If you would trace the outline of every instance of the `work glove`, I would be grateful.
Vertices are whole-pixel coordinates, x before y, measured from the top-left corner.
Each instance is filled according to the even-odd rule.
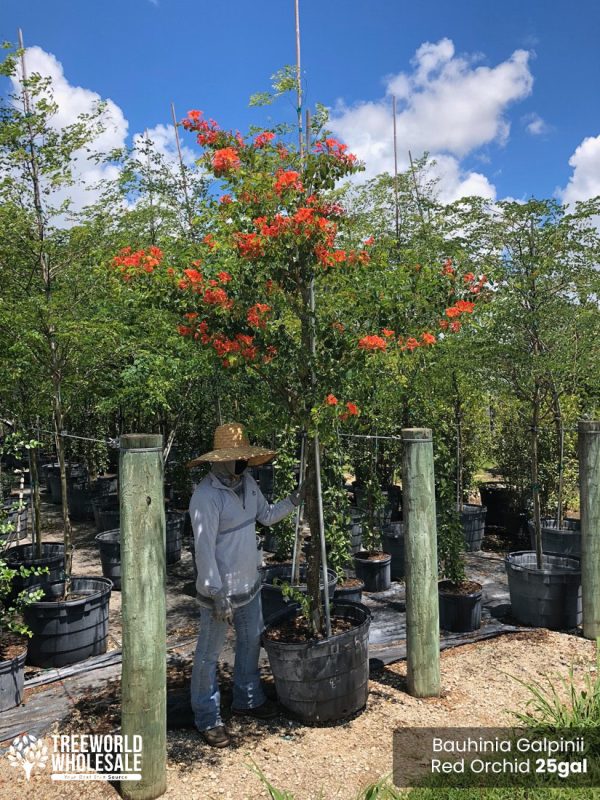
[[[291,492],[288,498],[292,503],[296,507],[300,505],[305,498],[306,490],[306,485],[304,482],[299,485],[297,489]]]
[[[229,599],[226,595],[224,590],[222,589],[213,595],[214,606],[213,609],[213,618],[218,622],[226,622],[232,625],[233,621],[233,608]]]

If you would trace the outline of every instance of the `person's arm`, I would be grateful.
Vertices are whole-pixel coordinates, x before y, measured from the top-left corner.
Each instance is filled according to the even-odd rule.
[[[216,560],[215,553],[219,524],[219,510],[215,499],[201,495],[197,498],[193,498],[190,507],[190,514],[194,538],[195,557],[198,574],[197,587],[202,588],[202,593],[211,596],[219,592],[223,586]]]
[[[283,519],[296,509],[297,505],[288,497],[274,504],[269,504],[257,484],[257,513],[256,520],[261,524],[267,526],[272,526]]]

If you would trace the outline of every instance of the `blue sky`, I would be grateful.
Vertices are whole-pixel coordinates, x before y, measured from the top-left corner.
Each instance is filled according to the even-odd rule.
[[[406,2],[399,0],[301,0],[302,66],[307,103],[322,102],[332,108],[332,127],[366,162],[370,174],[391,167],[391,92],[399,97],[399,149],[403,166],[410,148],[414,157],[427,148],[438,160],[444,200],[472,191],[493,197],[559,196],[569,201],[600,193],[600,49],[597,44],[600,27],[599,0],[502,0],[469,0]],[[247,108],[248,95],[268,87],[270,74],[295,59],[293,0],[211,0],[105,0],[101,4],[74,0],[4,0],[1,39],[15,41],[18,26],[23,29],[31,66],[60,76],[58,98],[65,121],[96,94],[113,101],[116,124],[114,135],[105,142],[113,145],[149,128],[167,152],[172,152],[169,103],[174,100],[180,118],[189,108],[200,108],[226,126],[242,129],[262,121],[265,113]],[[292,114],[291,105],[283,105],[275,115]]]

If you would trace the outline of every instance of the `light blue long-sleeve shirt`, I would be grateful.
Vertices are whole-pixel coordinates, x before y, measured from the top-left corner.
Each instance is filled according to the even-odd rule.
[[[260,581],[255,522],[271,527],[296,509],[289,498],[272,505],[267,502],[253,477],[247,473],[242,474],[240,489],[226,487],[212,471],[201,482],[194,491],[189,508],[194,537],[195,556],[198,573],[196,585],[199,602],[211,605],[210,597],[223,588],[234,606],[243,605],[251,600],[260,589]]]

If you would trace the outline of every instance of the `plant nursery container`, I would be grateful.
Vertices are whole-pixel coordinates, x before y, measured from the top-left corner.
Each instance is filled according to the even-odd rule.
[[[290,564],[281,564],[260,568],[261,580],[261,595],[263,618],[266,623],[277,613],[288,608],[290,603],[283,597],[281,586],[273,583],[276,580],[291,584],[292,572]],[[337,583],[337,574],[332,570],[328,569],[328,596],[332,601]],[[295,589],[305,595],[307,591],[306,580],[306,565],[301,565],[299,574],[301,583]],[[324,591],[321,583],[321,601],[324,602]]]
[[[114,529],[97,534],[95,538],[99,550],[102,567],[102,575],[112,581],[114,589],[120,591],[121,589],[121,563],[120,540],[120,529]]]
[[[442,581],[438,584],[440,629],[452,632],[467,632],[479,629],[481,623],[482,585],[475,582],[468,582],[471,586],[468,591],[457,593],[455,585],[450,581]]]
[[[108,639],[109,605],[112,583],[108,578],[72,577],[71,592],[76,599],[61,601],[51,600],[62,595],[64,591],[64,581],[54,582],[41,587],[45,593],[45,598],[25,607],[24,612],[25,621],[33,633],[28,649],[27,663],[46,668],[55,668],[78,662],[106,652]]]
[[[110,494],[102,497],[92,499],[92,505],[96,526],[97,532],[100,533],[104,531],[116,529],[120,527],[120,503],[119,496]]]
[[[523,509],[520,508],[518,491],[513,487],[493,482],[481,484],[479,488],[482,506],[486,506],[486,525],[504,527],[509,533],[514,533],[520,530],[522,522],[521,514]]]
[[[11,598],[15,597],[23,590],[39,584],[46,584],[64,579],[65,549],[63,543],[42,542],[41,547],[41,556],[37,558],[35,545],[31,544],[14,546],[4,551],[3,557],[10,569],[18,569],[21,565],[28,569],[33,567],[40,568],[48,567],[49,572],[41,575],[31,575],[27,577],[15,576],[12,581]]]
[[[332,608],[332,616],[349,620],[353,623],[352,629],[333,635],[328,639],[297,642],[278,641],[269,638],[269,631],[298,615],[298,605],[285,609],[269,622],[261,640],[268,656],[278,696],[279,702],[296,717],[307,722],[328,722],[343,719],[363,709],[367,703],[369,673],[368,642],[371,613],[363,604],[345,602],[335,604]]]
[[[465,551],[470,552],[481,550],[485,530],[485,526],[487,507],[473,504],[463,504],[460,515],[465,541]]]
[[[381,552],[373,553],[369,551],[360,551],[354,555],[355,572],[356,577],[364,582],[364,590],[368,592],[381,592],[390,588],[391,584],[391,555]]]
[[[183,533],[185,522],[185,515],[174,511],[166,513],[166,564],[169,565],[175,564],[181,560],[181,553],[183,538]]]
[[[564,519],[561,528],[557,527],[556,520],[549,518],[542,518],[542,550],[546,553],[568,556],[577,558],[581,557],[581,539],[580,520],[572,519]],[[535,550],[535,527],[532,521],[528,521],[531,548]]]
[[[522,624],[556,630],[574,629],[582,620],[581,567],[578,559],[543,553],[541,570],[537,568],[536,553],[532,551],[520,551],[507,554],[505,561],[513,616]]]
[[[391,555],[390,573],[392,580],[399,580],[404,578],[405,574],[405,563],[404,559],[405,547],[403,528],[403,522],[392,522],[382,528],[382,544],[385,552]]]
[[[346,601],[360,603],[362,599],[362,592],[364,588],[364,581],[357,579],[348,579],[341,585],[337,585],[334,594],[334,602],[348,602]]]
[[[0,661],[0,713],[10,709],[21,704],[23,694],[25,661],[27,653],[27,643],[23,640],[21,652],[6,660]],[[7,634],[2,634],[4,638]]]
[[[349,526],[350,542],[350,552],[354,554],[362,549],[362,536],[363,530],[362,525],[363,513],[358,507],[352,507],[350,510],[351,521]]]

